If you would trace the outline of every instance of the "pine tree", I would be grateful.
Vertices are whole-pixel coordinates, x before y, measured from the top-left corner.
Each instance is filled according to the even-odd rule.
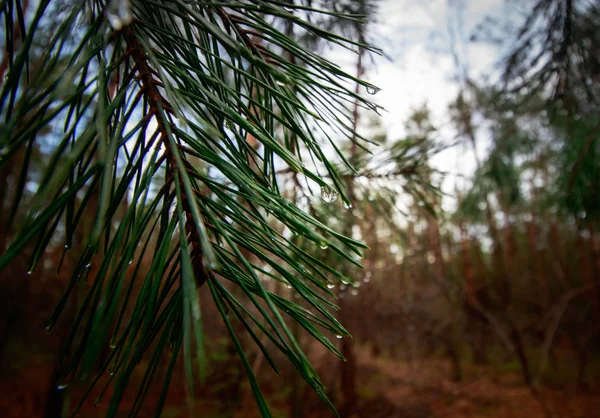
[[[342,356],[325,335],[350,335],[333,315],[333,294],[326,285],[348,279],[295,243],[294,234],[319,247],[326,246],[354,265],[365,245],[334,230],[284,197],[281,177],[289,172],[321,190],[327,201],[338,195],[349,204],[338,164],[353,168],[336,145],[342,138],[363,146],[364,139],[355,132],[350,105],[377,111],[377,107],[354,88],[377,89],[295,41],[293,34],[308,35],[351,50],[379,52],[374,47],[313,25],[314,19],[343,19],[360,24],[361,16],[314,8],[310,0],[290,2],[270,0],[212,2],[175,0],[66,0],[62,2],[7,0],[0,2],[5,31],[0,98],[0,170],[6,174],[3,192],[3,227],[10,229],[0,257],[1,270],[32,245],[30,272],[35,270],[49,249],[63,248],[63,256],[75,260],[69,285],[49,319],[46,330],[51,330],[79,283],[87,283],[87,293],[81,302],[58,366],[57,388],[74,378],[88,382],[91,389],[108,370],[113,391],[106,416],[115,416],[136,365],[144,358],[149,359],[146,373],[130,414],[137,415],[160,360],[166,356],[170,361],[155,416],[160,416],[177,358],[182,351],[190,395],[195,381],[204,379],[206,365],[199,292],[210,292],[242,362],[262,416],[271,416],[233,324],[240,323],[277,373],[277,365],[260,338],[265,335],[327,403],[324,387],[285,322],[288,316],[338,356]],[[261,281],[266,276],[286,283],[312,310],[265,289]],[[32,165],[32,151],[41,150],[41,162]],[[91,226],[85,224],[85,214],[96,214]],[[100,355],[106,346],[112,348],[107,359]]]

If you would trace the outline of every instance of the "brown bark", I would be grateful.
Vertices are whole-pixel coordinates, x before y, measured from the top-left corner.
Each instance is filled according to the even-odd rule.
[[[588,229],[584,226],[580,227],[578,231],[575,245],[578,262],[579,273],[583,285],[588,286],[593,286],[594,282],[593,272],[594,268],[591,257],[593,251],[588,244],[591,243],[591,236],[587,241],[582,235],[582,230]],[[593,292],[590,292],[594,304],[597,305],[597,301]]]
[[[591,284],[595,286],[595,300],[594,305],[597,311],[600,310],[600,243],[597,237],[596,238],[594,227],[590,220],[586,225],[589,236],[590,248],[591,268]]]
[[[565,279],[568,274],[568,265],[566,262],[561,242],[561,240],[556,219],[554,219],[550,225],[549,242],[551,249],[550,257],[556,274],[556,278],[561,287],[566,288],[566,284]],[[552,289],[549,288],[549,295],[552,296]]]
[[[356,407],[357,388],[356,381],[356,362],[354,346],[354,340],[350,338],[343,338],[341,345],[341,351],[346,359],[346,361],[341,369],[341,374],[343,401],[340,411],[340,415],[343,417],[349,417]]]
[[[463,275],[465,279],[466,295],[468,302],[475,300],[476,296],[476,287],[473,269],[469,249],[469,243],[466,228],[462,221],[459,226],[460,227],[461,237],[460,246],[461,244],[461,254],[463,269]]]
[[[429,246],[432,250],[435,258],[433,262],[433,267],[435,279],[443,292],[445,293],[448,304],[448,312],[453,311],[456,307],[456,302],[453,297],[450,285],[445,276],[442,250],[441,245],[440,232],[439,223],[435,216],[430,214],[428,217],[428,234]],[[449,331],[450,335],[446,339],[447,350],[452,364],[452,379],[460,382],[463,378],[462,362],[460,350],[459,336],[460,330],[460,324],[456,314],[449,325]]]
[[[540,263],[541,253],[538,249],[539,233],[539,227],[533,220],[525,223],[526,232],[528,247],[528,256],[527,260],[530,279],[537,284],[539,300],[540,306],[546,306],[550,299],[550,290],[544,274],[541,271],[539,263]]]
[[[525,345],[521,333],[517,328],[515,324],[510,321],[507,321],[510,329],[510,338],[521,366],[521,371],[525,382],[534,398],[538,403],[542,409],[546,417],[550,418],[554,416],[539,390],[536,386],[533,377],[530,364],[525,351]]]
[[[356,364],[354,346],[354,340],[349,338],[343,338],[341,345],[341,353],[347,361],[341,363],[341,371],[340,375],[341,381],[342,405],[340,409],[341,416],[350,416],[350,413],[355,410],[356,404],[357,385],[356,380]],[[356,67],[356,78],[361,79],[364,71],[363,64],[363,60],[364,50],[360,47]],[[346,186],[350,203],[354,205],[355,201],[353,181],[353,177],[346,177]],[[353,106],[353,117],[352,126],[355,133],[357,129],[359,118],[359,110],[358,99],[356,99]],[[347,319],[350,313],[343,299],[340,300],[341,319],[342,323],[348,323]],[[350,162],[353,164],[358,151],[357,144],[353,141],[351,145],[350,158]],[[352,231],[352,215],[346,224],[344,234],[351,237]],[[356,83],[354,92],[358,95],[360,92],[360,85]],[[361,28],[359,35],[360,41],[364,41]]]
[[[166,122],[156,113],[163,111],[165,115],[173,115],[172,107],[162,95],[158,88],[161,82],[154,77],[156,73],[149,65],[143,48],[131,27],[124,28],[123,34],[128,47],[128,52],[134,61],[136,70],[143,87],[142,91],[150,105],[150,111],[146,117],[156,116],[157,130],[160,134],[160,141],[164,143],[165,155],[169,165],[170,172],[169,183],[174,180],[174,176],[177,169],[176,158],[167,139],[168,133]],[[184,191],[183,183],[180,179],[182,191],[182,209],[186,214],[186,223],[185,227],[188,234],[188,240],[192,247],[190,254],[195,277],[198,286],[202,286],[206,282],[208,275],[204,262],[200,234],[194,221],[189,202],[196,198],[195,196],[187,196]],[[185,166],[190,165],[181,150],[179,155]]]

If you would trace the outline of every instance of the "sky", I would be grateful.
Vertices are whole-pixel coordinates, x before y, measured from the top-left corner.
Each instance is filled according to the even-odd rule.
[[[458,73],[454,57],[458,56],[461,66],[467,69],[469,76],[475,79],[493,75],[502,55],[500,47],[488,42],[469,42],[470,38],[480,24],[489,16],[505,17],[511,12],[511,5],[504,0],[382,0],[376,22],[370,29],[375,32],[372,40],[386,52],[387,58],[377,57],[364,78],[382,89],[373,99],[387,110],[382,115],[381,122],[391,140],[402,138],[405,133],[404,125],[412,111],[427,103],[434,125],[441,128],[439,134],[447,141],[453,138],[453,133],[443,127],[448,126],[448,105],[456,96],[459,90]],[[457,183],[459,188],[468,187],[461,176],[469,176],[475,168],[475,159],[468,148],[459,146],[439,154],[431,163],[439,169],[453,174],[444,181],[443,190],[451,195]],[[485,154],[486,142],[484,137],[479,143],[478,152],[480,156]],[[451,199],[444,202],[446,208],[450,210],[453,204]]]
[[[437,119],[442,118],[446,113],[447,103],[454,98],[458,90],[458,85],[453,79],[457,71],[451,51],[450,40],[454,36],[457,50],[463,65],[468,65],[470,75],[476,77],[492,72],[500,57],[498,47],[486,42],[467,42],[477,25],[490,15],[497,15],[502,12],[504,0],[383,0],[377,17],[379,22],[375,25],[376,34],[374,39],[393,61],[378,58],[368,75],[368,79],[382,88],[375,100],[389,111],[383,117],[383,123],[392,138],[403,133],[403,124],[412,109],[419,107],[426,102]]]

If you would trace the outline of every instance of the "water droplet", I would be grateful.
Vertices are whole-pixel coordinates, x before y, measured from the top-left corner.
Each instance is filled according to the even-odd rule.
[[[4,81],[7,81],[9,77],[7,73],[4,77]]]
[[[338,339],[342,339],[344,337],[341,335],[336,335],[335,337]]]
[[[346,285],[350,283],[348,279],[344,278],[341,280],[342,283]]]
[[[66,389],[69,385],[68,383],[61,383],[57,385],[57,389],[59,390],[63,390]]]
[[[109,347],[112,349],[116,348],[117,342],[116,338],[113,337],[109,342]]]
[[[46,332],[50,332],[52,329],[52,325],[47,325],[45,328],[45,330]]]
[[[65,251],[66,250],[70,249],[69,248],[69,247],[66,243],[64,246]]]
[[[367,86],[366,89],[369,94],[374,95],[378,93],[381,89],[377,87],[373,86]]]
[[[220,269],[220,264],[215,260],[216,261],[212,261],[207,264],[207,268],[210,270],[215,271],[219,271]]]
[[[119,30],[128,25],[132,22],[133,16],[131,11],[131,7],[130,0],[111,0],[107,6],[105,10],[105,14],[110,24],[114,30]]]
[[[28,270],[26,274],[28,275],[32,275],[32,270],[29,270],[29,272]]]
[[[91,267],[91,263],[87,263],[89,264],[86,264],[84,268],[88,268]]]
[[[344,203],[344,207],[347,209],[351,209],[353,207],[352,204],[345,202]]]
[[[352,289],[351,292],[351,294],[355,296],[358,295],[359,291],[356,289]]]
[[[130,260],[128,263],[128,265],[131,265],[133,262],[133,260]]]
[[[321,243],[320,246],[320,248],[324,250],[328,249],[329,245],[326,243]]]
[[[323,200],[327,203],[331,203],[338,199],[338,193],[333,189],[327,186],[322,186],[321,189],[321,195]]]
[[[335,285],[330,283],[331,284],[327,284],[327,288],[330,289],[336,288],[335,287]]]
[[[289,289],[292,289],[292,286],[290,284],[286,284],[285,287]]]

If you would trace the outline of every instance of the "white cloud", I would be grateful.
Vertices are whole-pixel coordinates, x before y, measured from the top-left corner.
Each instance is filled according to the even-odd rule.
[[[432,53],[426,50],[423,45],[415,45],[408,50],[401,63],[382,63],[378,65],[369,80],[383,89],[376,97],[378,103],[385,107],[388,112],[383,115],[383,122],[391,138],[401,135],[404,131],[404,124],[413,109],[419,108],[426,103],[432,112],[435,119],[441,117],[446,113],[447,103],[457,94],[457,86],[449,82],[449,76],[453,70],[453,65],[451,57]]]

